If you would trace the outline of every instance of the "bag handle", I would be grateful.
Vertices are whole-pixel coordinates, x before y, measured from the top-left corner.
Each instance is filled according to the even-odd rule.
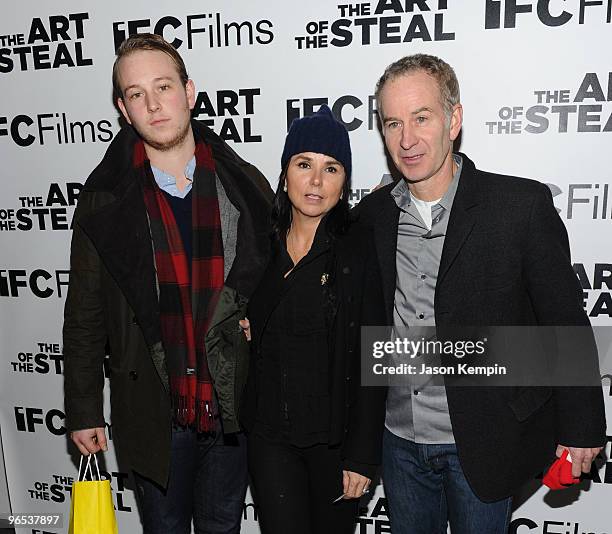
[[[83,478],[81,478],[81,472],[84,455],[81,455],[79,466],[78,477],[78,481],[84,481],[87,474],[87,470],[89,469],[90,479],[94,482],[94,478],[91,463],[91,457],[93,456],[95,462],[97,474],[97,480],[100,481],[101,479],[99,467],[95,453],[87,455],[87,462],[85,468],[83,472]]]

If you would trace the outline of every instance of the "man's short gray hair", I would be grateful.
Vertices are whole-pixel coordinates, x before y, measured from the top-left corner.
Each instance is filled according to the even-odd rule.
[[[375,95],[379,115],[382,111],[380,96],[382,91],[387,82],[404,75],[410,74],[415,72],[422,71],[430,75],[437,83],[439,89],[441,101],[445,114],[449,119],[452,112],[453,107],[460,102],[460,95],[459,84],[455,73],[452,67],[447,63],[436,56],[424,54],[413,54],[415,55],[406,56],[396,61],[388,66],[378,81],[376,86]]]

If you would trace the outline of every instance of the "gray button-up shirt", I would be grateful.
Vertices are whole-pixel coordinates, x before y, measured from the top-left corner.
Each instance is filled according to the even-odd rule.
[[[460,156],[454,155],[454,159],[458,166],[448,189],[440,201],[432,207],[432,226],[430,231],[423,221],[414,203],[405,180],[400,180],[391,193],[400,209],[396,257],[397,278],[394,305],[394,327],[401,338],[405,336],[418,340],[424,334],[418,327],[435,326],[434,299],[437,277],[450,213],[461,173],[462,163]],[[386,426],[393,434],[415,442],[432,444],[455,443],[448,408],[445,386],[414,384],[410,386],[394,386],[389,388],[387,403]]]

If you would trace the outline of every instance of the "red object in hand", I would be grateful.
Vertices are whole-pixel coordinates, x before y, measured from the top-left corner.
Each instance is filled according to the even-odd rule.
[[[542,483],[552,490],[564,489],[572,485],[580,482],[580,478],[573,477],[572,472],[572,463],[567,459],[569,452],[566,448],[561,457],[554,462],[545,474],[542,480]]]

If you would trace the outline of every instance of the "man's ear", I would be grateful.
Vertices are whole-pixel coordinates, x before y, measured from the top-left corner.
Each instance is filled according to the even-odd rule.
[[[189,79],[186,84],[185,87],[189,107],[190,111],[194,109],[196,97],[195,96],[196,91],[195,90],[195,85],[193,81],[194,80]]]
[[[117,105],[126,121],[131,125],[132,124],[128,114],[124,103],[122,98],[117,98]]]
[[[457,138],[462,127],[463,113],[462,105],[458,102],[453,108],[451,115],[449,132],[450,136],[450,140],[453,141]]]

